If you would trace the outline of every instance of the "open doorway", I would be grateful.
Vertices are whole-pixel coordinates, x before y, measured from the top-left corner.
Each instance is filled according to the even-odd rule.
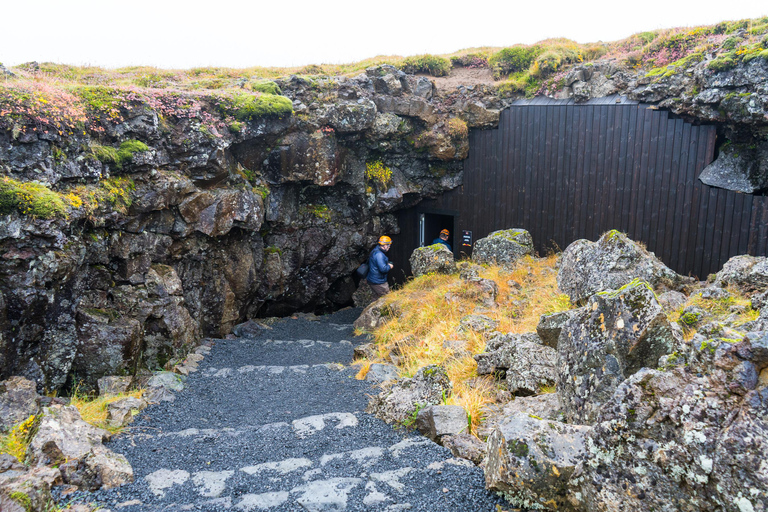
[[[455,215],[427,213],[421,213],[419,216],[419,246],[431,245],[435,239],[437,239],[442,229],[448,229],[450,233],[448,241],[455,255],[456,246],[454,242],[456,238],[455,235]]]

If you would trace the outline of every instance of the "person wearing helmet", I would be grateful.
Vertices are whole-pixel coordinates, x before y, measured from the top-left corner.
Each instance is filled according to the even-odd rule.
[[[443,229],[440,233],[438,238],[433,240],[432,244],[441,244],[445,245],[448,249],[452,251],[452,247],[448,242],[448,240],[450,233],[448,229]]]
[[[377,299],[390,291],[387,279],[387,274],[394,266],[389,261],[385,253],[389,250],[392,242],[390,237],[386,236],[380,236],[377,247],[371,252],[368,263],[369,267],[367,277],[367,281]]]

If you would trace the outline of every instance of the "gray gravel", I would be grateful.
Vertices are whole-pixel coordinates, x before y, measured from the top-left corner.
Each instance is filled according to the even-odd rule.
[[[116,512],[173,510],[234,511],[444,511],[448,512],[497,511],[497,503],[509,509],[500,498],[484,490],[482,470],[413,432],[395,429],[364,412],[368,395],[377,392],[370,384],[354,379],[355,369],[327,363],[350,364],[354,346],[367,340],[353,336],[351,324],[360,310],[346,310],[311,321],[303,319],[283,319],[254,339],[213,340],[211,352],[188,379],[186,388],[177,394],[175,402],[157,404],[147,408],[127,432],[108,444],[110,448],[125,455],[135,471],[135,483],[118,488],[91,494],[79,493],[60,499],[59,505],[84,501],[97,503]]]

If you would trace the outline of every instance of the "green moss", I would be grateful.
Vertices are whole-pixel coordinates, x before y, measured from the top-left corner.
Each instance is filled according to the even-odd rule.
[[[282,117],[291,115],[293,112],[292,103],[290,99],[286,97],[273,94],[263,93],[256,95],[244,93],[239,93],[227,97],[221,98],[218,104],[219,109],[224,113],[232,116],[239,121],[246,121],[266,117]]]
[[[283,252],[282,249],[276,246],[266,246],[264,250],[265,254],[277,254],[281,256],[282,256]]]
[[[113,163],[118,169],[122,168],[124,164],[131,161],[134,153],[148,151],[149,147],[145,144],[137,140],[129,140],[123,142],[117,149],[110,146],[94,145],[90,146],[91,153],[95,158],[104,163]]]
[[[426,73],[436,77],[444,76],[448,74],[451,68],[451,63],[448,59],[428,54],[423,55],[406,57],[398,67],[407,73],[415,74],[416,73]]]
[[[16,491],[9,494],[10,499],[14,501],[23,507],[26,512],[32,512],[32,503],[30,497],[26,494],[22,492]]]
[[[282,95],[282,92],[279,87],[276,83],[270,80],[259,80],[261,81],[254,82],[249,85],[252,91],[276,95]]]
[[[711,61],[707,64],[707,68],[713,71],[718,72],[726,71],[731,69],[735,67],[738,63],[736,59],[731,55],[731,51],[727,54],[722,55]]]
[[[511,453],[518,457],[523,458],[527,457],[529,452],[529,446],[523,441],[514,439],[507,442],[507,447],[510,453]]]
[[[320,205],[311,204],[307,205],[303,205],[300,209],[300,213],[309,214],[326,222],[330,221],[332,217],[332,213],[327,205]]]
[[[36,182],[21,182],[8,177],[3,177],[0,181],[0,214],[8,214],[14,211],[37,218],[50,219],[57,217],[65,218],[67,214],[67,208],[60,194],[53,191],[43,184]]]
[[[144,143],[137,140],[130,140],[122,142],[117,152],[118,163],[121,165],[132,160],[133,153],[148,151],[149,147]]]

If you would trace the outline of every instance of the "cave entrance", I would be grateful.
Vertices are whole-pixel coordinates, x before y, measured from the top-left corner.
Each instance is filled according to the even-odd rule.
[[[448,229],[450,233],[448,241],[455,253],[455,215],[432,213],[420,213],[419,218],[419,247],[431,245],[433,241],[439,237],[439,234],[442,229]]]

